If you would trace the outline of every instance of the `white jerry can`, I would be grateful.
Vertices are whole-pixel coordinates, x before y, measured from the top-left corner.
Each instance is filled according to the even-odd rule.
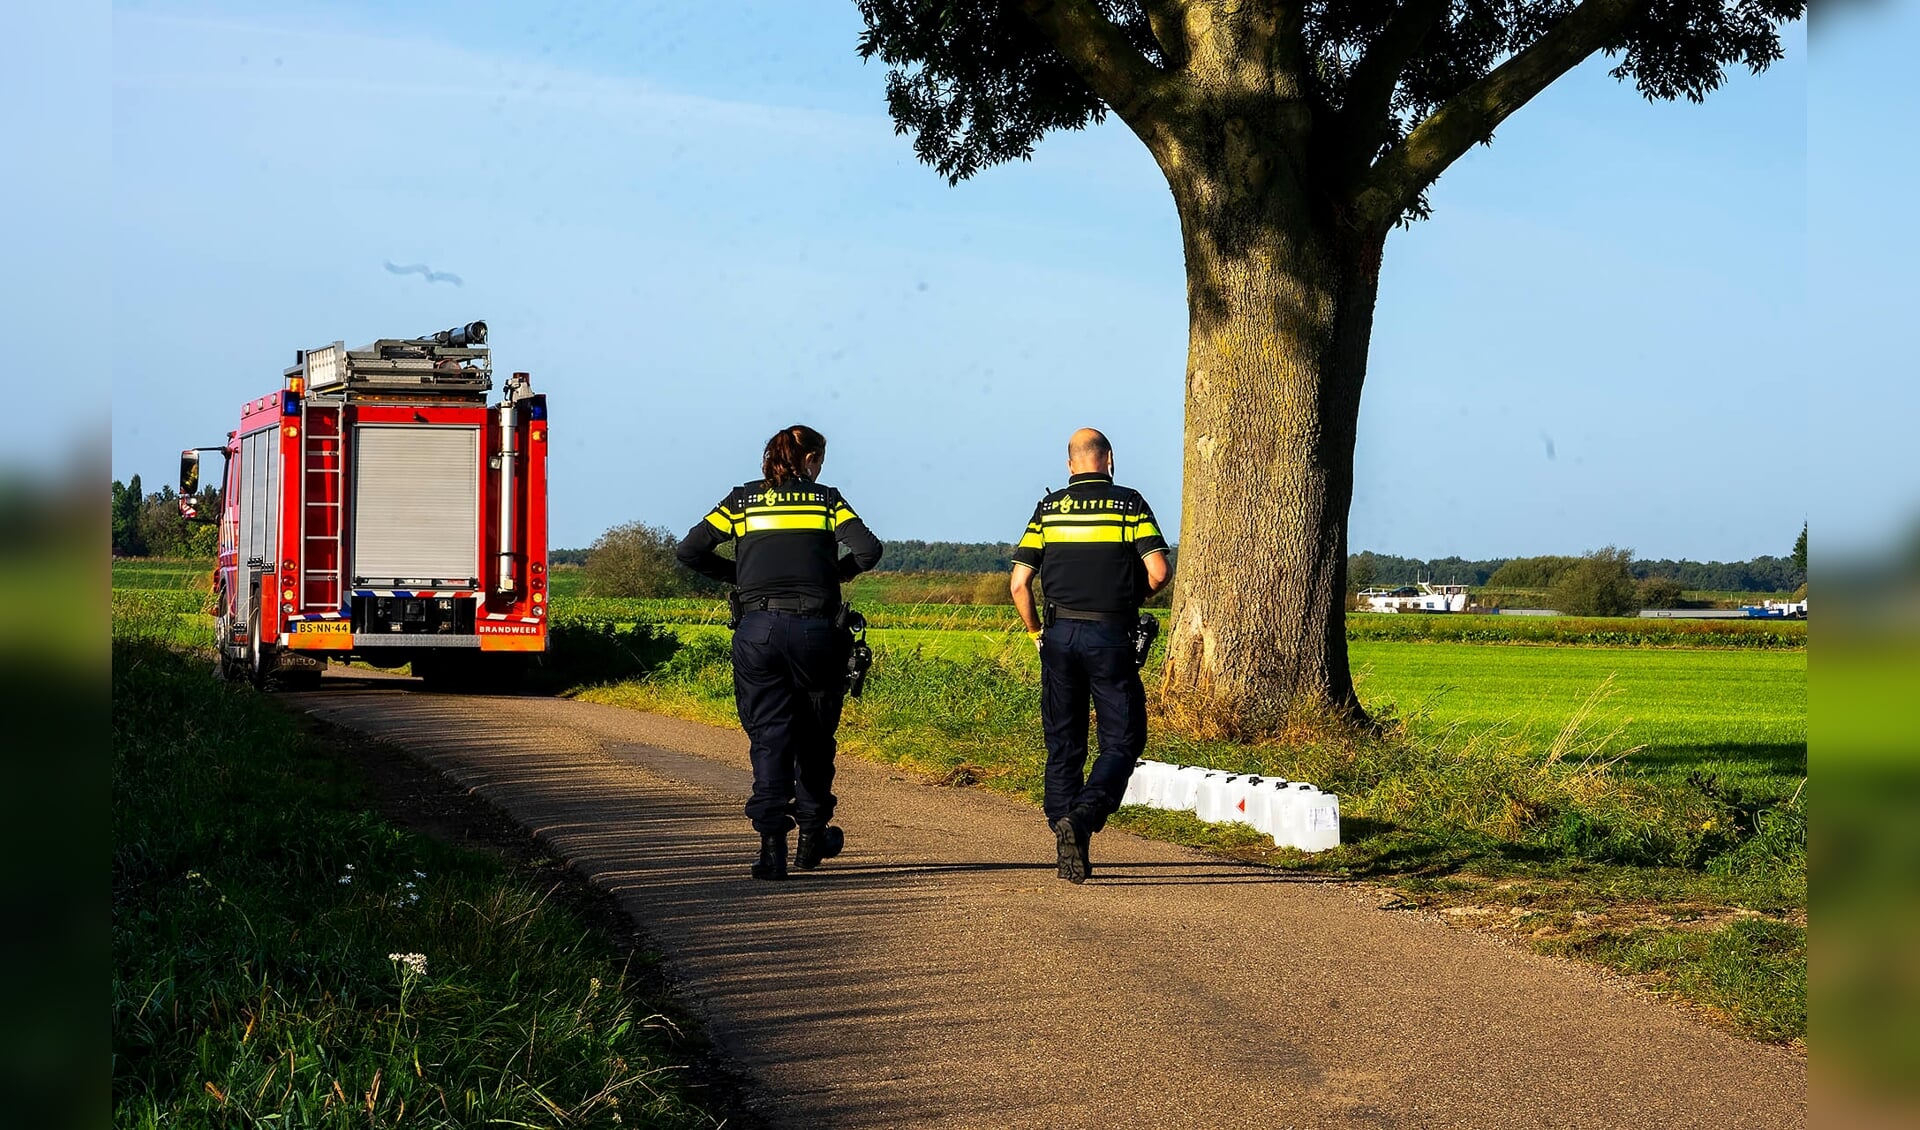
[[[1260,832],[1271,837],[1274,831],[1277,810],[1275,802],[1279,795],[1291,783],[1283,779],[1269,778],[1255,778],[1259,782],[1251,791],[1246,803],[1247,822]]]
[[[1337,797],[1333,794],[1316,790],[1304,803],[1301,811],[1299,849],[1308,852],[1319,852],[1339,846],[1339,807]]]
[[[1226,790],[1225,810],[1221,820],[1231,823],[1254,824],[1256,819],[1254,810],[1261,799],[1261,786],[1263,779],[1252,774],[1232,780]]]
[[[1164,762],[1147,759],[1135,773],[1145,778],[1138,792],[1139,799],[1134,802],[1157,808],[1162,806],[1166,783],[1177,770],[1177,766]]]
[[[1196,817],[1205,822],[1221,822],[1227,819],[1229,793],[1233,784],[1241,779],[1238,775],[1232,775],[1221,772],[1212,772],[1203,777],[1197,792],[1194,810]]]
[[[1181,766],[1163,779],[1163,789],[1160,807],[1170,810],[1193,810],[1196,801],[1199,784],[1210,771],[1200,766]]]
[[[1276,844],[1280,846],[1297,847],[1301,846],[1303,831],[1304,808],[1309,798],[1319,791],[1311,784],[1303,782],[1291,782],[1270,801],[1274,808],[1273,835]]]
[[[1140,760],[1135,763],[1120,802],[1123,805],[1150,804],[1149,798],[1156,783],[1161,763],[1149,760]]]

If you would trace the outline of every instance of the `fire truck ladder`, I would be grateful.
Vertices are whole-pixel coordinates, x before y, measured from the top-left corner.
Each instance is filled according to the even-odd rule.
[[[303,404],[301,453],[302,475],[302,545],[303,609],[344,610],[344,458],[341,405]]]

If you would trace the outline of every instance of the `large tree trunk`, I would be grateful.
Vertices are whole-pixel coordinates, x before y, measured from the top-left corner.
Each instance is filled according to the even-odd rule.
[[[1183,227],[1191,321],[1186,393],[1183,511],[1171,634],[1163,687],[1166,708],[1190,728],[1227,737],[1272,732],[1306,703],[1363,718],[1353,687],[1344,632],[1347,537],[1354,448],[1383,237],[1352,234],[1293,190],[1291,179],[1237,166],[1230,140],[1210,173],[1169,169]]]

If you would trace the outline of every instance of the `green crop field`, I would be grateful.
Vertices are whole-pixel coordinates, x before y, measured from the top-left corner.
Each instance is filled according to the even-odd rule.
[[[1364,700],[1371,708],[1393,707],[1423,727],[1461,725],[1511,728],[1547,745],[1586,703],[1593,701],[1592,725],[1621,733],[1615,748],[1627,750],[1627,766],[1681,774],[1701,770],[1774,788],[1805,775],[1807,758],[1807,653],[1803,650],[1754,652],[1705,649],[1648,649],[1502,646],[1469,644],[1354,642],[1349,648]]]

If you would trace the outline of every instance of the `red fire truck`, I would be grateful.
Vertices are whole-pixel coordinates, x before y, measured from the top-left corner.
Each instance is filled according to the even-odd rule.
[[[484,322],[475,322],[424,337],[380,340],[357,350],[340,343],[298,352],[280,390],[246,403],[224,446],[183,451],[180,490],[184,502],[198,488],[200,452],[219,450],[225,459],[217,571],[217,653],[222,674],[259,683],[316,680],[328,660],[358,659],[385,668],[411,663],[415,674],[441,684],[497,684],[547,648],[547,418],[546,397],[532,393],[527,372],[512,373],[497,404],[488,405],[492,376]]]

